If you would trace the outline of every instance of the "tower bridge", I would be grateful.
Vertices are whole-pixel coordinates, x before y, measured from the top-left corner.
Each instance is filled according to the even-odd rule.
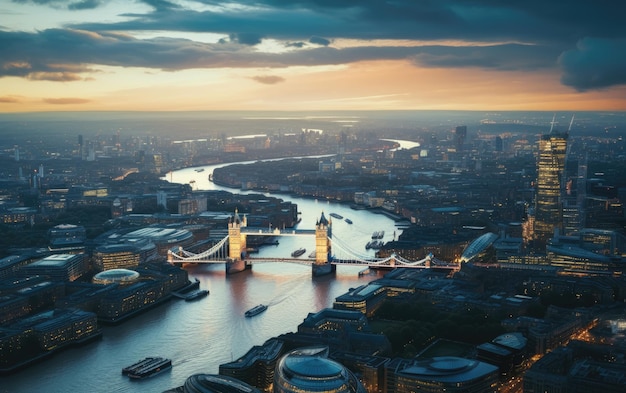
[[[450,263],[438,260],[431,254],[420,260],[411,261],[394,254],[386,258],[377,258],[361,255],[338,237],[332,235],[332,222],[327,219],[323,213],[316,223],[315,229],[309,230],[269,228],[265,229],[247,227],[247,220],[245,216],[241,218],[236,210],[234,216],[228,223],[228,235],[222,239],[209,249],[201,253],[193,253],[185,250],[179,246],[171,248],[168,252],[168,262],[174,264],[178,263],[213,264],[225,264],[227,274],[245,270],[254,264],[272,262],[283,262],[310,265],[314,276],[326,274],[335,271],[337,265],[398,268],[414,268],[423,269],[432,268],[458,270],[460,266],[458,263]],[[247,236],[311,236],[315,236],[315,258],[277,257],[251,257],[247,251]],[[334,254],[338,249],[342,255]],[[334,250],[330,249],[333,243]]]

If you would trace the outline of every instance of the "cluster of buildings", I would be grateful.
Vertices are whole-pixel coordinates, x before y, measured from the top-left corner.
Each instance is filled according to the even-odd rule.
[[[157,227],[111,232],[99,239],[98,245],[89,243],[85,237],[85,229],[79,226],[61,225],[50,230],[50,248],[7,257],[0,259],[0,372],[11,372],[68,346],[80,344],[101,337],[101,325],[118,323],[172,298],[173,293],[192,285],[185,270],[166,263],[164,256],[159,254],[165,252],[165,245],[193,238],[192,232],[182,229],[171,229]]]
[[[235,391],[281,392],[286,391],[310,392],[329,391],[325,377],[345,375],[344,385],[335,391],[400,392],[495,392],[510,389],[528,392],[559,391],[622,391],[626,378],[626,341],[623,308],[608,299],[602,304],[586,308],[569,308],[550,306],[543,317],[530,316],[532,308],[540,304],[539,296],[515,295],[510,284],[536,280],[548,285],[557,286],[562,278],[555,275],[530,276],[478,266],[468,263],[453,278],[442,272],[413,269],[397,269],[376,280],[337,297],[332,307],[309,314],[293,333],[286,333],[253,347],[239,359],[220,365],[218,374],[199,374],[190,376],[184,386],[167,392],[211,391],[210,384],[220,380],[243,385]],[[401,305],[424,301],[442,311],[459,312],[470,309],[479,310],[487,314],[504,316],[501,325],[504,332],[467,350],[467,344],[463,345],[463,353],[449,349],[462,343],[436,341],[413,357],[395,356],[388,337],[372,331],[370,322],[384,301]],[[483,282],[497,282],[503,277],[498,294]],[[607,310],[614,310],[613,314],[606,315]],[[480,281],[475,275],[483,275]]]

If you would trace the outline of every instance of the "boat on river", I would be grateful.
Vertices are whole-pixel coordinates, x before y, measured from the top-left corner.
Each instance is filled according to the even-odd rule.
[[[353,221],[348,218],[345,218],[345,222],[349,224],[353,224]]]
[[[257,315],[265,311],[268,307],[269,306],[262,304],[260,304],[245,312],[245,317],[252,317]]]
[[[131,365],[126,367],[122,368],[122,375],[126,375],[139,369],[140,368],[149,364],[156,358],[152,357],[146,357],[146,358]]]
[[[291,256],[295,258],[296,257],[298,257],[302,255],[306,252],[306,249],[304,248],[299,248],[291,253]]]
[[[163,357],[148,357],[134,364],[122,369],[122,374],[126,375],[130,378],[135,379],[141,379],[150,377],[169,369],[172,367],[171,360]]]
[[[330,213],[330,216],[337,219],[343,219],[343,216],[340,215],[336,213]]]
[[[191,301],[199,299],[205,297],[209,294],[209,290],[198,289],[191,292],[185,296],[185,301]]]

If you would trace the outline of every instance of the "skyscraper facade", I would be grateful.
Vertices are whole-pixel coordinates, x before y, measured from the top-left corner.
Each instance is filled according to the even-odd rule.
[[[463,151],[466,138],[467,134],[467,126],[463,125],[464,126],[457,126],[454,131],[454,142],[455,148],[457,152],[461,152]]]
[[[546,241],[553,236],[555,228],[562,230],[563,214],[561,196],[562,191],[564,187],[563,178],[567,149],[568,132],[558,132],[552,129],[550,133],[542,136],[539,142],[539,153],[537,165],[537,188],[535,204],[534,238],[538,245],[545,245]]]

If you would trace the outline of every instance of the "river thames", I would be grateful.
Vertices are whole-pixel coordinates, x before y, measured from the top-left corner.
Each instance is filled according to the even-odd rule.
[[[255,264],[250,270],[226,276],[223,265],[201,265],[187,268],[191,280],[199,279],[201,288],[210,290],[209,296],[192,303],[175,299],[116,326],[103,326],[103,339],[75,348],[71,348],[13,375],[0,377],[0,392],[160,392],[182,385],[189,375],[200,373],[217,374],[219,365],[238,358],[247,352],[251,347],[283,333],[294,332],[308,314],[332,306],[334,299],[352,288],[366,283],[382,275],[358,275],[365,268],[357,266],[339,266],[335,274],[313,278],[310,266],[286,263]],[[328,217],[331,212],[353,220],[353,225],[338,219],[332,219],[333,236],[367,256],[374,256],[374,251],[364,249],[373,231],[385,230],[384,241],[392,240],[395,233],[400,234],[393,220],[383,215],[364,210],[353,210],[347,205],[281,195],[274,196],[296,203],[302,219],[298,229],[313,229],[322,212]],[[121,368],[148,356],[162,356],[172,359],[172,369],[147,380],[133,381],[121,374]],[[201,173],[190,167],[167,175],[167,180],[178,183],[192,183],[197,190],[223,189],[235,193],[240,191],[217,186],[207,179],[214,168],[223,165],[205,166]],[[288,257],[293,250],[302,247],[307,249],[305,258],[314,247],[314,237],[279,237],[279,245],[262,247],[258,255]],[[245,318],[243,312],[260,303],[270,305],[266,312],[252,318]]]

